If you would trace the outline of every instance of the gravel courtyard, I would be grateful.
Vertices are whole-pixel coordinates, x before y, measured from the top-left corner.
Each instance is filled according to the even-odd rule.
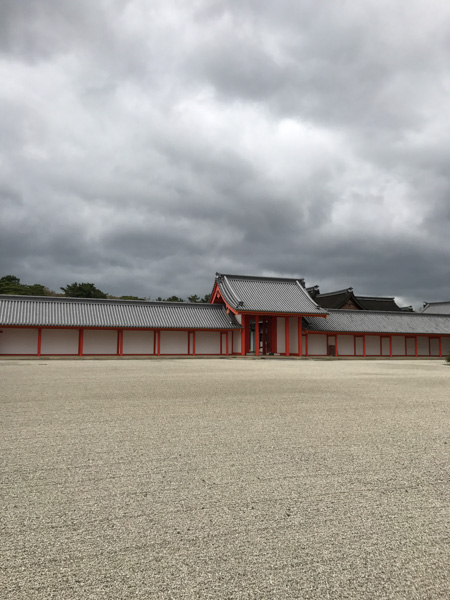
[[[439,361],[413,361],[183,360],[64,361],[44,360],[0,361],[1,471],[1,536],[0,595],[2,599],[32,600],[37,599],[334,599],[449,599],[449,572],[450,368]]]

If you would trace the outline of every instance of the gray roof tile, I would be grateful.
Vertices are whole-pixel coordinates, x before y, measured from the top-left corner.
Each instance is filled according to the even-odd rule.
[[[237,329],[241,328],[233,316],[228,314],[222,305],[190,303],[152,302],[48,297],[37,297],[0,295],[0,326],[11,325],[46,326],[91,327],[160,328],[165,329]]]
[[[303,286],[300,279],[241,276],[216,273],[216,279],[221,293],[226,302],[235,310],[245,312],[261,312],[285,314],[309,314],[326,315],[327,311],[319,307],[311,298]]]
[[[429,314],[450,314],[450,301],[446,302],[439,302],[425,303],[423,308],[421,312]]]
[[[450,315],[435,315],[419,313],[401,312],[362,311],[335,309],[330,309],[328,319],[305,318],[305,328],[317,331],[370,333],[428,334],[433,335],[450,334]]]

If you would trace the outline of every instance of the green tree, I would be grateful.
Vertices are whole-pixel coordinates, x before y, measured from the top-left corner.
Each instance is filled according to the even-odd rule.
[[[0,279],[0,294],[19,295],[26,295],[45,296],[54,295],[55,293],[48,289],[48,288],[41,284],[26,285],[21,283],[19,278],[13,275],[6,275]]]
[[[184,302],[183,298],[180,298],[174,295],[172,296],[167,298],[166,301],[169,302]]]
[[[81,283],[73,282],[75,283],[69,284],[65,287],[60,288],[64,293],[64,295],[69,297],[88,298],[100,298],[105,299],[108,297],[107,294],[98,289],[93,283]]]
[[[196,294],[195,294],[188,297],[188,301],[192,303],[196,303],[201,302],[201,298]]]
[[[206,294],[200,301],[204,303],[209,303],[211,296],[210,292],[209,294]]]

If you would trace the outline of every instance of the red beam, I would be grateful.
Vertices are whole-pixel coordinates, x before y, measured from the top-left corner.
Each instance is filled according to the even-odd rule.
[[[78,355],[81,356],[83,355],[83,341],[84,333],[83,329],[80,329],[79,332],[79,338],[78,351]]]

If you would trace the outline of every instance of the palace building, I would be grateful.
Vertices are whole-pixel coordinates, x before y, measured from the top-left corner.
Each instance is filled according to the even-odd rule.
[[[156,302],[0,295],[0,356],[239,356],[252,355],[257,356],[274,355],[304,357],[442,357],[450,353],[450,303],[427,303],[420,314],[398,306],[393,298],[355,296],[352,288],[322,295],[318,287],[306,288],[302,279],[245,276],[217,273],[209,304],[176,302]]]

